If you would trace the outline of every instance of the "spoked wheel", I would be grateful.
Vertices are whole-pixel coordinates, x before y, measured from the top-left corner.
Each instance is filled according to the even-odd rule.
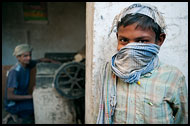
[[[85,65],[81,63],[77,62],[68,62],[70,63],[65,63],[58,68],[55,73],[54,80],[54,85],[56,89],[61,95],[66,97],[67,98],[72,99],[76,99],[84,96],[85,92]]]

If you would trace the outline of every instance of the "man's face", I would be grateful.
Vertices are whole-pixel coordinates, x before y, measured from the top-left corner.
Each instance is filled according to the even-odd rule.
[[[17,56],[18,59],[21,64],[26,65],[30,63],[31,57],[31,52],[26,52],[24,53],[19,56]]]
[[[155,32],[153,30],[149,29],[144,30],[141,28],[140,27],[136,28],[137,24],[135,23],[130,25],[129,25],[125,27],[124,26],[120,26],[118,30],[117,36],[118,42],[117,50],[119,51],[120,49],[129,43],[135,42],[144,43],[154,43],[155,45],[155,40],[156,36]]]

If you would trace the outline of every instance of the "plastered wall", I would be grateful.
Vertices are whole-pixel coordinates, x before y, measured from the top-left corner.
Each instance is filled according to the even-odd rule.
[[[33,51],[32,58],[35,59],[43,57],[46,52],[76,52],[82,48],[85,44],[85,2],[47,2],[48,24],[29,24],[24,22],[22,2],[2,2],[2,13],[2,65],[12,65],[16,63],[16,58],[12,54],[14,49],[16,45],[23,43],[29,43],[33,47]]]
[[[134,3],[135,2],[95,2],[93,6],[94,11],[93,22],[93,31],[92,35],[93,39],[92,45],[93,43],[92,64],[92,83],[90,83],[91,91],[91,98],[89,99],[91,103],[90,105],[92,112],[87,112],[92,114],[91,118],[86,115],[86,123],[96,123],[96,118],[97,106],[99,94],[100,93],[98,89],[97,80],[99,75],[100,69],[101,64],[105,61],[110,61],[112,55],[116,52],[117,42],[115,33],[112,33],[110,38],[108,38],[108,34],[111,28],[112,22],[116,14],[117,14],[124,8]],[[173,65],[177,67],[182,71],[186,78],[187,85],[188,87],[188,3],[186,2],[144,2],[157,6],[159,10],[163,13],[167,26],[167,34],[166,39],[160,50],[159,55],[160,60],[165,63]]]

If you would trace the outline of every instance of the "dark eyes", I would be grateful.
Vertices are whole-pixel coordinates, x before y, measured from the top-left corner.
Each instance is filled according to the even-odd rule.
[[[126,39],[121,39],[118,41],[124,42],[128,42],[128,40]]]
[[[136,42],[143,43],[148,42],[148,40],[139,40]]]
[[[148,42],[150,41],[148,40],[136,40],[135,42],[143,43]],[[127,43],[130,41],[127,39],[119,39],[119,41]]]

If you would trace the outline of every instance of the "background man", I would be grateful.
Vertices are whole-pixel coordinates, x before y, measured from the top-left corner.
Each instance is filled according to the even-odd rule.
[[[40,62],[44,62],[59,63],[59,62],[46,58],[42,58],[37,60],[32,60],[31,55],[32,57],[32,48],[27,44],[23,44],[16,46],[16,47],[13,54],[17,59],[18,61],[16,65],[15,65],[9,70],[7,80],[5,95],[5,107],[6,111],[12,114],[12,117],[14,121],[18,121],[17,118],[18,117],[25,118],[29,118],[34,112],[32,95],[28,93],[29,82],[30,78],[30,71],[36,64]],[[10,116],[10,114],[7,114],[9,115],[3,119],[4,123],[7,123]]]

